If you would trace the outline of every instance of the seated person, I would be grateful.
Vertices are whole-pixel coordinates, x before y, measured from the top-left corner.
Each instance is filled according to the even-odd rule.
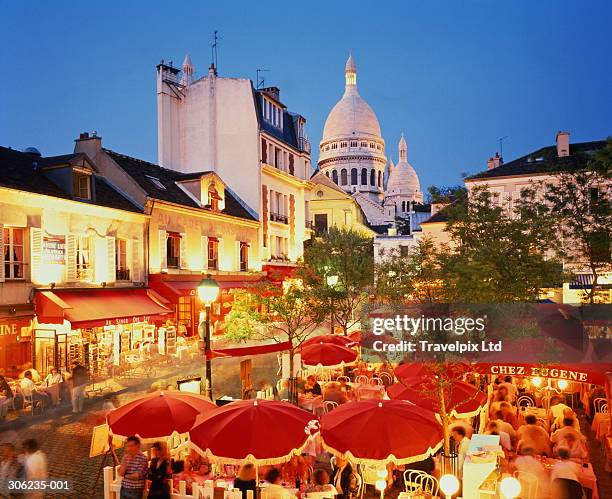
[[[563,423],[564,419],[569,418],[573,419],[574,423],[573,422],[573,427],[576,431],[580,432],[580,425],[575,412],[570,408],[565,408],[560,416],[556,418],[553,422],[552,429],[561,429],[564,425]]]
[[[516,398],[516,394],[518,393],[518,390],[516,386],[513,382],[513,380],[511,376],[506,376],[503,381],[499,386],[505,388],[510,402],[514,402]]]
[[[291,493],[281,485],[281,472],[276,468],[271,468],[265,475],[265,479],[268,484],[261,492],[261,499],[291,499]]]
[[[501,409],[501,404],[505,402],[505,404],[509,402],[508,392],[506,387],[500,385],[491,395],[490,406],[490,415],[492,416]]]
[[[212,477],[209,461],[205,458],[199,454],[193,449],[190,449],[189,453],[185,461],[185,472],[190,473],[204,477]]]
[[[589,456],[585,445],[583,441],[579,439],[572,433],[567,433],[565,437],[558,442],[555,448],[555,455],[558,455],[560,450],[565,449],[568,451],[570,459],[579,462],[587,461]]]
[[[313,476],[312,484],[307,486],[305,492],[307,494],[314,492],[320,493],[321,492],[329,492],[329,498],[338,494],[338,493],[335,487],[330,484],[330,477],[327,471],[320,468],[314,471]]]
[[[537,424],[537,417],[533,414],[528,414],[525,418],[525,424],[519,427],[517,431],[517,438],[518,442],[517,447],[517,451],[526,448],[532,448],[535,455],[541,455],[552,456],[549,436],[546,430]]]
[[[279,400],[290,400],[289,380],[284,378],[280,380],[280,390],[278,394],[279,398]]]
[[[239,473],[237,477],[234,481],[234,487],[240,490],[242,494],[243,499],[246,499],[247,495],[247,491],[253,491],[253,497],[256,497],[256,471],[255,466],[251,463],[247,463],[240,467]]]
[[[561,398],[557,396],[553,396],[550,400],[549,419],[553,421],[562,416],[565,409],[572,409],[565,404],[561,402]]]
[[[580,441],[584,441],[585,437],[578,431],[574,429],[574,418],[565,418],[563,421],[563,426],[559,429],[554,432],[551,437],[551,442],[553,445],[557,444],[560,440],[565,439],[569,434],[573,435],[576,439]]]
[[[314,375],[309,375],[306,380],[306,382],[303,391],[305,393],[310,393],[314,395],[322,395],[322,390],[320,385],[316,379]]]
[[[323,400],[328,401],[335,402],[340,405],[348,401],[347,395],[341,390],[340,385],[336,382],[331,382],[326,384],[324,393],[323,394]]]
[[[24,377],[20,383],[20,388],[22,393],[25,398],[32,396],[32,403],[34,406],[38,402],[40,402],[43,408],[47,406],[49,401],[49,397],[47,393],[40,391],[38,391],[36,387],[32,378],[32,374],[29,370],[24,372]]]
[[[502,415],[501,419],[511,425],[513,429],[518,429],[518,419],[515,412],[515,408],[511,404],[507,402],[501,402],[499,411]]]
[[[487,424],[485,434],[492,435],[499,435],[500,439],[500,444],[505,451],[511,451],[512,449],[511,440],[509,435],[505,431],[501,431],[496,421],[489,421]]]
[[[302,456],[293,455],[289,461],[282,466],[282,477],[285,482],[295,484],[299,478],[301,483],[306,483],[310,478],[310,469],[308,464]]]
[[[360,489],[361,482],[361,478],[355,468],[345,458],[337,457],[336,460],[336,465],[331,476],[330,481],[336,490],[340,498],[347,499],[356,497]]]
[[[507,422],[504,418],[508,418],[513,421],[515,419],[509,418],[508,413],[504,414],[501,410],[495,413],[495,419],[492,419],[497,422],[500,430],[507,432],[513,442],[515,442],[517,438],[517,433],[515,429],[511,423]]]
[[[64,380],[62,375],[56,367],[50,367],[48,375],[44,378],[44,386],[49,387],[58,384],[62,383]]]

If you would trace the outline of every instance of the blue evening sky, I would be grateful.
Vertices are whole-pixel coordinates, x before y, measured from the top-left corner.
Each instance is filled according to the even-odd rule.
[[[609,21],[612,17],[612,2],[526,1],[320,1],[293,2],[187,1],[31,1],[5,0],[1,3],[0,58],[3,70],[0,80],[0,144],[20,149],[33,145],[47,155],[70,152],[78,132],[97,130],[106,147],[153,162],[157,159],[155,65],[163,58],[179,64],[188,51],[200,76],[210,64],[210,41],[213,30],[220,30],[219,74],[255,79],[256,69],[267,68],[266,84],[280,86],[283,103],[307,118],[315,165],[325,117],[343,92],[343,68],[350,48],[357,62],[359,91],[377,113],[387,145],[387,153],[397,162],[397,143],[402,130],[408,142],[408,158],[420,176],[422,187],[459,183],[463,172],[476,172],[486,167],[486,161],[498,148],[497,139],[506,135],[503,154],[507,160],[553,142],[557,129],[569,129],[572,141],[598,140],[612,134],[612,45]]]

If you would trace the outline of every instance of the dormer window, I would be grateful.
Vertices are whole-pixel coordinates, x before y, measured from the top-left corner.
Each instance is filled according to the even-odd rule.
[[[211,185],[208,190],[208,203],[207,203],[210,209],[214,211],[219,211],[219,203],[220,197],[217,191],[214,186]]]
[[[262,94],[262,106],[263,116],[264,120],[278,128],[283,128],[283,111],[281,107],[275,103],[270,100],[266,98]]]
[[[80,199],[89,200],[91,199],[91,175],[75,170],[73,173],[73,196]]]

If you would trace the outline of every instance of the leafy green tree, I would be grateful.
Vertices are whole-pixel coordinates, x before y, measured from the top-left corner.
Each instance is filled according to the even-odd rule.
[[[546,215],[554,221],[556,231],[560,236],[560,254],[572,268],[587,267],[593,278],[592,286],[585,293],[585,300],[594,304],[602,289],[599,279],[603,272],[611,272],[612,266],[611,240],[612,226],[612,189],[611,185],[612,165],[612,139],[608,139],[606,147],[598,152],[584,167],[554,173],[554,181],[546,182],[544,186]]]
[[[440,187],[434,186],[427,187],[427,193],[426,198],[428,203],[441,203],[448,204],[460,200],[464,200],[467,196],[467,191],[465,187],[461,185],[457,185],[453,186],[444,186]]]
[[[333,315],[333,319],[346,333],[351,326],[359,321],[359,310],[367,299],[369,290],[372,286],[374,273],[373,250],[373,242],[371,238],[358,231],[352,229],[331,227],[325,234],[313,240],[304,253],[304,266],[299,274],[306,285],[314,289],[317,294],[328,304],[327,313]],[[338,282],[333,288],[327,285],[326,278],[330,275],[338,275]]]

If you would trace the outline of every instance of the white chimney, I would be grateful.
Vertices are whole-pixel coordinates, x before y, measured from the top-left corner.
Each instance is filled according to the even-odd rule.
[[[565,157],[570,155],[569,132],[563,131],[559,131],[556,135],[556,141],[557,153],[558,157]]]

